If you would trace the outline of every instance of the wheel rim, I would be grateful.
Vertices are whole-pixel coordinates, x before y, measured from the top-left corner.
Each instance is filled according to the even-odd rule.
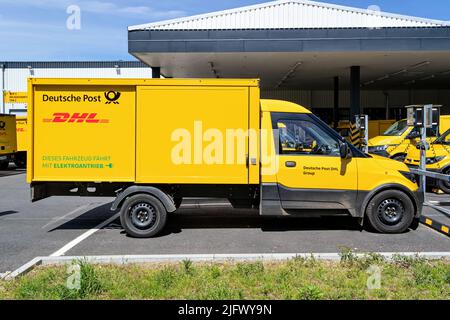
[[[156,221],[156,212],[155,208],[151,205],[147,203],[138,203],[131,207],[129,211],[129,214],[132,224],[136,227],[140,229],[148,229],[154,226]]]
[[[403,216],[404,212],[404,207],[402,202],[396,199],[386,199],[380,203],[377,210],[378,216],[382,222],[389,225],[393,225],[398,224],[401,220]]]

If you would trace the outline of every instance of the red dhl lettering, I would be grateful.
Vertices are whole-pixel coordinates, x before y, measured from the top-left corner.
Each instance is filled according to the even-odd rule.
[[[109,123],[109,119],[98,119],[97,117],[97,113],[72,113],[74,114],[68,113],[54,113],[52,118],[47,118],[43,119],[44,122],[61,123]]]

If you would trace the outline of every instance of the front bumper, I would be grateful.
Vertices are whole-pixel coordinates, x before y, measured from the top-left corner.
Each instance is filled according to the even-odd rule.
[[[424,200],[424,193],[419,190],[413,192],[413,195],[417,210],[416,213],[416,218],[418,218],[421,216],[423,208]]]
[[[438,187],[438,180],[430,177],[427,177],[426,179],[426,183],[427,187]],[[408,168],[413,169],[419,169],[419,167],[420,166],[407,164]],[[425,169],[428,171],[437,173],[441,173],[439,170],[435,169]],[[418,181],[420,181],[420,179],[419,175],[416,175],[417,182]]]
[[[378,150],[371,150],[369,146],[368,154],[372,154],[388,158],[390,157],[390,154],[385,150],[380,151]]]

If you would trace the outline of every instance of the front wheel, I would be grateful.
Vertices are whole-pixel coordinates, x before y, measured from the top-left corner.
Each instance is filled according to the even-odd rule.
[[[412,201],[404,192],[397,190],[388,190],[380,192],[373,197],[366,208],[366,217],[371,226],[377,231],[381,233],[403,233],[412,225],[414,218],[414,206]]]
[[[156,198],[147,194],[138,194],[126,199],[122,206],[120,213],[120,221],[127,234],[133,237],[140,238],[146,238],[156,236],[164,227],[166,222],[167,214],[166,210],[162,203]]]
[[[444,193],[449,194],[450,194],[450,182],[441,180],[438,181],[438,186]],[[450,175],[450,167],[443,171],[443,174]]]

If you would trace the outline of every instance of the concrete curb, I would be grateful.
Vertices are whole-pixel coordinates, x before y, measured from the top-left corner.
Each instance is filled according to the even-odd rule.
[[[448,236],[450,236],[450,231],[449,233],[450,227],[449,225],[447,225],[443,224],[435,220],[432,219],[434,218],[427,217],[422,215],[420,219],[420,222],[425,225],[439,232]]]
[[[70,264],[74,261],[84,261],[94,264],[115,264],[120,265],[146,263],[179,262],[185,260],[189,260],[195,262],[209,262],[262,261],[278,261],[299,258],[334,261],[338,261],[342,258],[340,253],[292,253],[264,254],[191,254],[185,255],[181,254],[167,255],[122,255],[100,256],[55,256],[37,257],[10,273],[2,275],[4,280],[11,280],[25,274],[30,271],[35,267],[41,265],[65,265]],[[439,259],[450,259],[450,252],[375,252],[388,260],[392,260],[395,256],[416,257],[430,260]],[[354,253],[355,257],[362,258],[370,253]]]
[[[27,273],[36,267],[42,264],[42,257],[36,257],[30,261],[20,267],[14,271],[9,273],[3,274],[3,277],[0,279],[10,280]]]

